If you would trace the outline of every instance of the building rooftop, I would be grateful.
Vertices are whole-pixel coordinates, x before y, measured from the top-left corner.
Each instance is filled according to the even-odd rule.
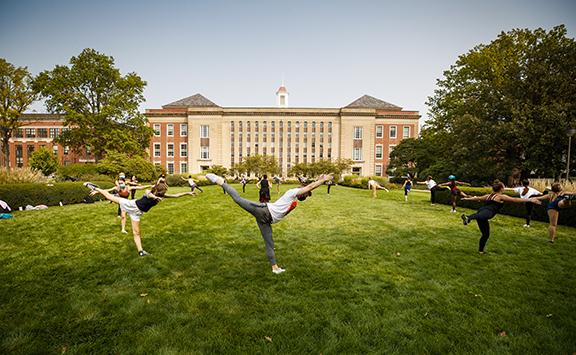
[[[220,107],[202,95],[200,94],[195,94],[195,95],[187,97],[171,103],[161,106],[164,108],[174,108],[197,107]]]
[[[354,101],[345,107],[348,108],[371,108],[376,109],[397,110],[401,110],[403,108],[368,95],[365,95]]]

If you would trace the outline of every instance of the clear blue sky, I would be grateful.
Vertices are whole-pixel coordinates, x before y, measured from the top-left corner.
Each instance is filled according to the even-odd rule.
[[[284,77],[290,96],[290,107],[343,107],[365,93],[411,110],[418,110],[424,118],[428,110],[425,103],[434,90],[436,80],[458,57],[480,43],[490,43],[500,32],[518,28],[549,28],[565,23],[570,37],[574,37],[576,29],[576,1],[489,0],[477,1],[438,0],[392,1],[303,1],[299,0],[231,1],[123,1],[5,0],[0,3],[0,56],[15,65],[28,67],[33,74],[69,63],[69,59],[89,47],[115,58],[116,65],[123,73],[136,72],[147,82],[144,108],[159,108],[164,104],[198,93],[225,107],[246,106],[275,106],[275,92]],[[43,112],[42,105],[38,104],[33,108]]]

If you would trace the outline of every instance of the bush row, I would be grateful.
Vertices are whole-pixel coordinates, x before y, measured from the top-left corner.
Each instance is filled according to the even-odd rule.
[[[4,201],[14,210],[27,205],[35,206],[39,205],[56,206],[61,202],[64,204],[69,204],[82,203],[89,194],[89,190],[79,182],[64,182],[62,183],[56,183],[52,185],[27,183],[23,184],[6,184],[0,185],[0,200]],[[95,182],[103,188],[110,188],[114,186],[111,182]]]
[[[525,205],[522,203],[505,203],[501,210],[501,214],[524,218],[526,213],[525,210]],[[576,208],[572,207],[560,211],[558,224],[576,227]],[[545,199],[541,205],[534,206],[532,217],[533,220],[548,222],[548,218],[546,206],[549,202]],[[461,190],[468,195],[477,196],[488,194],[492,192],[492,188],[461,187]],[[436,197],[437,203],[451,205],[451,197],[449,189],[444,189],[436,192]],[[457,201],[458,206],[478,210],[483,204],[484,202],[464,200]],[[518,195],[512,192],[507,192],[505,193],[513,197],[518,197]]]
[[[387,178],[379,177],[365,177],[353,175],[349,175],[342,178],[338,183],[339,185],[356,188],[360,188],[367,189],[368,180],[373,179],[381,185],[389,189],[397,188],[397,186],[389,182]]]

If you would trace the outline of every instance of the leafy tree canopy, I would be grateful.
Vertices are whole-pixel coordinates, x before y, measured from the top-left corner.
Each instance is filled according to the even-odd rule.
[[[562,25],[547,31],[540,29],[535,30],[517,29],[501,34],[488,45],[479,45],[460,57],[437,83],[437,88],[428,101],[431,117],[427,124],[428,136],[439,149],[436,166],[460,171],[443,171],[443,173],[457,173],[471,180],[487,180],[506,177],[515,169],[523,170],[523,175],[558,176],[565,165],[568,129],[576,126],[576,40],[566,37],[566,28]]]
[[[36,98],[37,96],[32,88],[32,77],[26,67],[16,67],[8,62],[4,59],[0,57],[0,143],[2,154],[4,167],[9,167],[9,141],[12,136],[13,131],[19,127],[20,123],[19,119],[21,115]]]
[[[76,149],[86,145],[90,145],[98,161],[108,151],[122,152],[131,155],[142,155],[149,144],[152,131],[146,124],[146,118],[138,110],[140,103],[144,102],[143,91],[146,84],[137,74],[132,73],[122,76],[119,70],[114,67],[114,59],[91,49],[84,49],[80,55],[71,58],[69,66],[57,65],[53,70],[42,72],[37,78],[34,86],[46,100],[47,109],[51,112],[63,114],[65,118],[65,125],[71,128],[58,138],[58,142]]]

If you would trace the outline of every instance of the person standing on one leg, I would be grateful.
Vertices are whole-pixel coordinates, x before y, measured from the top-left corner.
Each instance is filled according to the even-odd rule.
[[[547,206],[547,210],[549,219],[549,243],[555,243],[557,236],[557,226],[560,210],[571,206],[576,205],[576,193],[570,193],[563,191],[562,185],[557,182],[552,184],[551,191],[544,195],[532,199],[539,200],[547,199],[549,202]]]
[[[186,192],[175,194],[166,194],[168,187],[164,179],[165,178],[160,178],[157,183],[153,186],[151,190],[146,190],[143,196],[137,200],[131,200],[115,196],[93,184],[88,182],[84,184],[84,185],[92,190],[91,195],[100,194],[110,201],[118,204],[124,212],[130,216],[132,223],[132,230],[135,244],[137,248],[139,256],[145,256],[149,255],[142,247],[140,231],[140,217],[146,212],[156,205],[164,198],[176,198],[188,195],[193,195],[193,192]]]
[[[278,200],[273,203],[259,203],[250,201],[241,197],[235,189],[226,183],[223,178],[214,174],[207,174],[205,178],[223,187],[235,203],[254,216],[265,243],[266,254],[271,265],[273,273],[278,274],[286,271],[279,267],[275,257],[272,225],[278,222],[287,216],[297,205],[298,201],[303,201],[308,197],[312,195],[312,190],[320,186],[329,180],[334,178],[329,175],[321,175],[318,180],[306,186],[298,188],[290,189],[283,194]]]
[[[378,189],[382,189],[386,191],[387,192],[389,192],[389,190],[383,186],[382,186],[376,181],[372,179],[371,178],[368,182],[368,189],[371,189],[372,191],[372,196],[373,198],[377,198],[377,191]]]
[[[464,198],[468,196],[458,188],[459,185],[463,185],[470,186],[470,184],[469,183],[457,181],[455,175],[451,175],[447,178],[449,178],[449,182],[439,184],[439,186],[447,186],[450,188],[451,192],[451,202],[452,208],[451,212],[456,214],[457,197]]]
[[[191,192],[194,192],[195,189],[197,189],[201,192],[203,192],[204,191],[200,188],[190,174],[188,177],[188,179],[185,179],[185,178],[181,176],[180,178],[185,181],[187,181],[191,189]]]
[[[537,190],[529,186],[529,180],[525,178],[522,182],[522,186],[512,189],[521,196],[519,197],[526,200],[525,206],[526,210],[525,222],[524,227],[529,229],[534,204],[528,200],[533,197],[541,196],[542,194]]]
[[[408,202],[408,194],[410,193],[412,185],[412,181],[410,177],[411,176],[408,176],[405,181],[402,187],[404,190],[405,203],[406,202]]]
[[[525,203],[525,199],[511,197],[503,193],[505,185],[498,181],[492,187],[493,193],[481,196],[466,197],[462,200],[482,201],[486,202],[475,214],[468,216],[463,213],[461,217],[465,226],[472,220],[476,220],[481,233],[481,237],[479,243],[479,253],[483,254],[487,242],[490,236],[490,229],[489,220],[499,213],[504,203],[504,202]],[[540,205],[540,201],[531,198],[530,201]]]

